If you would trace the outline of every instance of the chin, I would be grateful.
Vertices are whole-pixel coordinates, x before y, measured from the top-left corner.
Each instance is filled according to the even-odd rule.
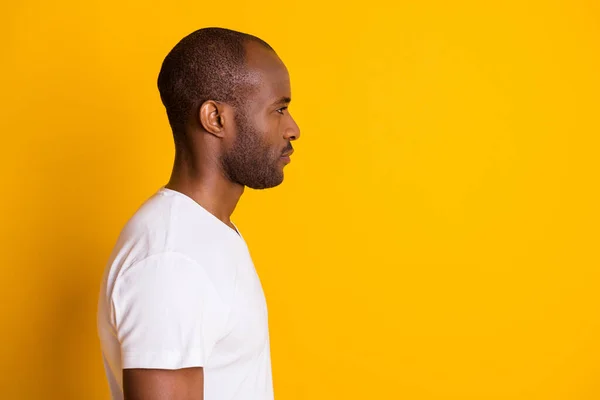
[[[254,182],[246,183],[245,186],[250,187],[248,188],[259,190],[273,188],[278,186],[283,183],[284,178],[282,173],[281,175],[276,178],[259,182]]]

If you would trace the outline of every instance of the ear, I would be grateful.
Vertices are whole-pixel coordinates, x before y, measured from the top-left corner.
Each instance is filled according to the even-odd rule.
[[[226,120],[225,116],[226,112],[226,107],[223,103],[212,100],[208,100],[202,104],[199,110],[199,119],[202,126],[206,131],[220,138],[224,137]]]

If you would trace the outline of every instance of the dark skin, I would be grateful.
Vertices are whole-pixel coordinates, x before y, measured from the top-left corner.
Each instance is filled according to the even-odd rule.
[[[270,187],[283,179],[283,169],[289,160],[284,157],[291,154],[290,142],[298,139],[300,134],[298,126],[287,110],[291,97],[289,74],[284,64],[275,53],[254,42],[248,42],[246,46],[246,64],[251,74],[253,87],[246,99],[246,127],[236,125],[236,109],[227,103],[209,100],[202,104],[197,116],[188,122],[185,145],[177,149],[171,178],[166,187],[180,192],[191,198],[231,228],[236,230],[230,219],[247,183],[233,180],[229,177],[223,165],[223,156],[255,148],[260,154],[243,157],[247,165],[265,164],[269,167],[260,170],[269,172],[259,176],[269,175]],[[203,367],[194,367],[175,370],[145,369],[123,369],[124,400],[204,400],[204,378]],[[239,146],[240,129],[259,135],[253,146]],[[230,169],[235,168],[240,165],[232,162]]]

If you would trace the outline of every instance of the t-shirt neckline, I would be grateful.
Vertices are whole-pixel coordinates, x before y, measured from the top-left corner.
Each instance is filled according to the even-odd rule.
[[[230,221],[235,228],[235,230],[229,226],[193,199],[185,194],[181,192],[163,186],[158,190],[161,192],[170,193],[183,198],[188,201],[192,202],[196,206],[198,207],[219,225],[223,226],[228,231],[233,234],[239,239],[243,239],[241,240],[244,241],[243,237],[238,228],[233,221]]]

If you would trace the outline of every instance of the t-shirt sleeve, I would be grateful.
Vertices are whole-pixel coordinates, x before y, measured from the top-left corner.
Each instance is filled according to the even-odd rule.
[[[199,264],[183,255],[176,253],[165,253],[148,257],[128,268],[117,278],[112,297],[114,308],[115,326],[118,339],[120,343],[123,369],[134,368],[175,369],[204,366],[216,342],[222,337],[226,319],[227,309],[205,271]]]

